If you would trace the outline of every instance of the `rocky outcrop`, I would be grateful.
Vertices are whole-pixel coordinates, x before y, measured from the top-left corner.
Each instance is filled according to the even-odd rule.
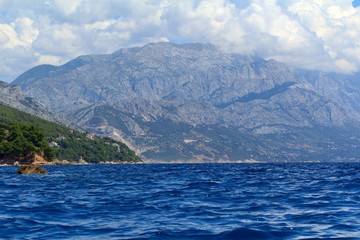
[[[23,165],[19,167],[17,173],[20,174],[48,174],[48,172],[43,168],[38,165],[34,164],[29,164],[31,165]]]
[[[32,164],[39,165],[51,165],[52,163],[45,160],[44,157],[38,154],[30,154],[27,156],[16,158],[1,158],[0,161],[0,165],[10,165],[8,166],[17,165],[15,166],[24,165],[28,165]]]
[[[43,165],[48,165],[49,163],[44,158],[44,157],[38,154],[30,154],[30,155],[23,157],[17,158],[15,162],[18,165],[28,164]]]
[[[54,111],[64,115],[88,131],[112,137],[133,146],[145,159],[162,160],[179,160],[184,161],[198,159],[205,161],[227,160],[231,161],[253,159],[264,161],[291,160],[313,160],[324,159],[328,161],[357,151],[360,145],[359,127],[360,123],[360,92],[359,75],[350,76],[338,74],[291,69],[279,62],[252,57],[247,57],[221,52],[214,46],[207,44],[185,44],[157,43],[138,48],[122,49],[112,54],[81,56],[60,67],[46,65],[36,67],[18,77],[13,83],[19,85],[25,93],[47,105]]]

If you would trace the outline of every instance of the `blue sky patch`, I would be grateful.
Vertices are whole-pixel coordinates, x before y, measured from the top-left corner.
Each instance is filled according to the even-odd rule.
[[[352,3],[353,7],[356,8],[360,6],[360,0],[354,0]]]

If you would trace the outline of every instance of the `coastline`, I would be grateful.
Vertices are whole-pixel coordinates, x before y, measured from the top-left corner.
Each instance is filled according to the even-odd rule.
[[[113,165],[132,164],[144,164],[144,162],[118,162],[116,161],[106,162],[92,163],[83,161],[79,162],[71,162],[67,160],[55,160],[51,162],[39,162],[25,163],[21,164],[16,161],[12,164],[4,163],[5,164],[0,164],[0,167],[12,167],[10,166],[18,167],[24,165],[26,165],[33,164],[41,166],[54,166],[73,165]]]

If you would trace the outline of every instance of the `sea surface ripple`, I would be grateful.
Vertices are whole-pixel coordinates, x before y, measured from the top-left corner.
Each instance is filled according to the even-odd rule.
[[[16,167],[0,167],[0,239],[257,239],[360,239],[360,163],[325,163],[323,164],[202,164],[104,165],[58,166],[46,167],[49,175],[16,175]]]

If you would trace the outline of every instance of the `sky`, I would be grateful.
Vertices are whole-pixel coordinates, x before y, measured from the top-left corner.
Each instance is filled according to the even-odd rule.
[[[340,72],[349,74],[360,71],[360,0],[191,0],[30,0],[0,0],[0,80],[10,82],[30,68],[42,64],[60,65],[80,55],[88,54],[111,53],[121,48],[140,46],[153,42],[162,42],[187,43],[191,42],[212,43],[224,51],[276,60],[298,68]]]

